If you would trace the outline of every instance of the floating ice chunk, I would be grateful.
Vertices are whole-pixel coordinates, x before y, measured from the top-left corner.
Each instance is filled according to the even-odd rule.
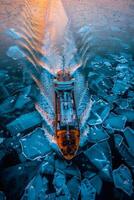
[[[115,142],[115,146],[118,148],[122,143],[123,141],[123,137],[121,135],[117,134],[115,134],[114,137]]]
[[[96,68],[96,69],[101,67],[100,63],[95,61],[92,61],[91,64],[92,68]]]
[[[109,145],[107,142],[101,142],[103,143],[98,143],[94,145],[84,152],[84,153],[88,158],[88,159],[92,161],[95,165],[96,166],[100,169],[102,169],[106,164],[110,164],[111,166],[111,153]],[[94,154],[91,153],[95,152],[94,153]]]
[[[128,63],[128,60],[126,56],[124,55],[119,55],[121,56],[116,55],[112,54],[114,55],[111,55],[113,59],[117,62],[122,64],[127,63]]]
[[[112,181],[112,171],[111,173],[112,169],[111,170],[112,167],[108,164],[99,172],[99,176],[106,181]]]
[[[81,199],[84,200],[95,200],[96,192],[95,188],[94,188],[88,179],[83,179],[81,183]]]
[[[123,109],[125,110],[121,109],[116,109],[117,113],[120,115],[125,116],[123,117],[127,118],[128,123],[129,122],[133,122],[134,120],[134,110],[133,109],[129,110],[130,109]]]
[[[114,137],[115,142],[115,146],[120,154],[124,160],[132,170],[133,174],[134,172],[134,158],[127,147],[123,140],[123,137],[121,135],[117,134],[115,134]]]
[[[94,165],[101,171],[101,175],[105,178],[111,179],[112,162],[111,157],[111,153],[109,145],[107,142],[101,142],[103,143],[98,143],[94,145],[84,152],[84,153],[86,156],[92,163]]]
[[[54,166],[48,162],[44,162],[41,166],[40,168],[40,172],[42,175],[47,174],[53,174],[54,172]]]
[[[116,80],[112,89],[112,91],[115,95],[118,94],[123,94],[128,90],[129,86],[130,85],[126,82],[122,80]]]
[[[26,103],[30,102],[30,98],[27,96],[29,95],[31,90],[31,86],[26,86],[28,87],[23,88],[17,100],[16,99],[15,108],[18,109],[22,109]]]
[[[9,113],[13,111],[14,111],[15,108],[14,107],[15,102],[16,98],[16,96],[13,96],[9,97],[0,104],[0,116],[5,115],[3,114]]]
[[[78,33],[83,34],[90,31],[90,27],[88,26],[84,26],[80,28],[78,32]]]
[[[105,95],[103,98],[107,101],[108,101],[110,106],[112,106],[112,105],[115,101],[116,103],[118,98],[117,95],[111,94],[109,95]]]
[[[80,180],[75,176],[73,177],[68,181],[67,186],[71,194],[72,199],[77,200],[78,200],[80,192]]]
[[[114,113],[110,113],[109,117],[105,120],[104,125],[106,128],[115,130],[119,130],[119,131],[124,129],[127,118],[125,116],[119,115],[115,115]]]
[[[107,140],[109,137],[110,136],[106,133],[107,132],[100,127],[96,126],[90,128],[90,133],[88,135],[88,141],[94,143],[100,142],[104,140]]]
[[[102,180],[101,179],[98,175],[95,176],[90,179],[90,182],[96,190],[97,194],[100,194],[103,184]]]
[[[115,60],[118,61],[120,63],[125,64],[123,63],[128,63],[128,61],[124,56],[121,56]]]
[[[126,193],[130,196],[132,195],[133,191],[133,185],[132,176],[130,170],[125,165],[121,165],[119,168],[114,170],[113,173],[113,178],[115,186],[116,187],[123,190]]]
[[[107,61],[104,61],[104,65],[108,68],[112,68],[112,65],[109,60],[105,60]]]
[[[44,198],[46,194],[46,192],[48,188],[48,179],[47,181],[46,177],[42,177],[39,175],[37,175],[37,176],[32,179],[32,180],[28,185],[25,190],[25,192],[21,200],[27,199],[28,200],[34,200],[39,199],[44,200]]]
[[[125,73],[128,69],[129,65],[127,64],[118,64],[116,68],[117,71]]]
[[[98,175],[95,175],[97,174],[92,171],[88,171],[90,170],[87,171],[83,173],[84,177],[88,179],[89,181],[90,179],[90,182],[92,185],[96,190],[97,194],[100,194],[102,187],[103,183],[101,179]]]
[[[48,141],[45,136],[44,134],[45,134],[43,130],[39,128],[37,129],[31,133],[20,139],[20,141],[22,148],[22,155],[23,153],[25,157],[29,159],[34,159],[36,158],[45,156],[45,154],[49,154],[47,153],[51,152],[51,149],[49,145]]]
[[[128,99],[124,99],[120,98],[116,101],[117,105],[120,105],[118,106],[122,109],[125,109],[129,106]]]
[[[42,122],[42,118],[41,117],[38,113],[39,112],[33,111],[35,112],[32,112],[22,115],[13,121],[11,122],[7,125],[7,129],[10,131],[11,135],[16,135],[16,134],[24,131],[30,128],[34,127]]]
[[[95,125],[103,123],[102,122],[101,118],[100,117],[97,113],[95,113],[92,111],[91,110],[89,118],[87,122],[89,125]]]
[[[128,144],[130,148],[130,152],[131,152],[133,156],[134,154],[134,130],[130,129],[132,128],[127,127],[124,131],[124,135]]]
[[[54,175],[53,183],[56,190],[56,194],[58,195],[63,194],[65,195],[67,200],[71,199],[70,198],[70,193],[67,187],[66,183],[66,179],[65,175],[62,171],[56,170],[55,174]]]
[[[0,137],[0,144],[3,143],[4,139],[5,138]]]
[[[93,108],[92,106],[92,111],[95,113],[97,113],[97,116],[98,114],[103,122],[107,117],[108,116],[110,111],[110,107],[109,104],[101,100],[97,101],[99,102],[94,103]]]
[[[17,46],[12,46],[8,49],[7,54],[7,56],[11,57],[13,60],[16,60],[24,58],[26,56],[24,52]]]
[[[100,101],[97,102],[93,104],[92,109],[89,116],[88,123],[90,125],[95,125],[100,124],[106,119],[109,114],[110,110],[110,105],[109,107],[108,103],[105,102],[100,100]]]
[[[13,38],[14,39],[20,39],[21,37],[21,35],[13,28],[8,29],[6,30],[6,34]]]

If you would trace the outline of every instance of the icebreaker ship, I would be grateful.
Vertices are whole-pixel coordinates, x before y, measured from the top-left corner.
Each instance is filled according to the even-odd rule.
[[[62,70],[57,73],[57,77],[54,81],[55,91],[55,108],[56,116],[55,125],[56,131],[55,129],[57,143],[65,159],[70,160],[75,156],[79,146],[80,133],[78,119],[76,109],[74,94],[74,82],[75,80],[71,77],[69,73]]]

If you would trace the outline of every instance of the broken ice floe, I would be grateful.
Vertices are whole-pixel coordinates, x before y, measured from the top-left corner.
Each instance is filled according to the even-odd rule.
[[[17,99],[15,103],[15,108],[18,109],[22,109],[25,105],[27,103],[31,101],[30,97],[29,96],[31,90],[31,86],[26,86],[28,87],[23,88],[20,93],[20,94]]]
[[[78,200],[80,192],[81,187],[80,186],[80,180],[75,176],[73,177],[67,182],[67,186],[70,192],[71,196],[74,200]]]
[[[14,106],[16,98],[16,96],[13,96],[9,97],[3,101],[0,105],[0,116],[1,116],[7,113],[13,112],[15,110]]]
[[[96,190],[97,194],[100,194],[103,186],[103,182],[99,175],[96,175],[90,179],[90,182],[92,185]]]
[[[12,46],[8,49],[7,54],[7,56],[11,57],[13,60],[16,60],[24,58],[26,56],[24,52],[17,46]]]
[[[20,40],[21,36],[14,28],[11,28],[6,30],[6,34],[14,39],[18,40],[19,38]]]
[[[69,199],[70,197],[69,196],[70,194],[68,189],[66,185],[66,179],[65,174],[61,171],[57,170],[54,175],[53,184],[55,188],[56,192],[57,195],[64,194],[66,197],[67,198]]]
[[[134,147],[133,143],[134,139],[134,130],[128,127],[124,130],[124,135],[129,147],[130,147],[130,151],[134,156]]]
[[[97,102],[93,104],[91,111],[89,115],[89,118],[87,122],[89,125],[95,125],[100,124],[106,119],[109,114],[110,110],[110,106],[105,102],[100,100],[100,101]]]
[[[35,176],[32,180],[27,186],[25,189],[25,192],[22,198],[20,199],[23,200],[34,200],[38,199],[45,200],[46,192],[48,188],[48,181],[46,177],[41,177],[40,175],[36,175],[38,176]]]
[[[103,141],[109,139],[109,135],[107,133],[104,129],[101,128],[103,127],[95,126],[93,128],[92,126],[88,135],[88,141],[92,142],[90,143],[95,143]]]
[[[122,117],[126,118],[128,122],[133,122],[134,120],[134,109],[122,109],[124,110],[120,109],[116,109],[116,110],[119,115],[122,115]]]
[[[133,185],[132,176],[130,170],[125,165],[121,165],[118,169],[113,170],[113,176],[115,187],[122,189],[122,190],[130,196],[132,195],[133,191]]]
[[[124,141],[122,136],[118,134],[115,134],[114,137],[115,142],[115,146],[120,154],[122,158],[122,160],[124,160],[131,169],[134,174],[134,158],[131,152],[128,148]]]
[[[101,174],[104,179],[106,178],[107,179],[111,179],[112,165],[112,161],[110,148],[108,143],[106,142],[102,142],[104,143],[98,143],[94,145],[84,152],[84,153],[86,156],[90,161],[95,166],[100,170]]]
[[[42,119],[38,112],[34,111],[34,112],[27,113],[23,115],[22,115],[13,121],[8,124],[7,125],[7,129],[10,131],[11,135],[17,135],[19,133],[29,129],[32,127],[34,127],[42,122]]]
[[[106,120],[105,119],[104,126],[108,129],[119,130],[119,131],[124,129],[125,128],[125,124],[127,119],[125,116],[120,115],[116,115],[113,113],[112,112]]]
[[[42,157],[51,152],[51,146],[50,148],[49,143],[45,136],[45,134],[43,130],[38,128],[37,130],[36,128],[36,130],[20,139],[20,141],[22,148],[22,152],[26,158],[31,159],[35,159],[39,157]]]
[[[81,199],[84,200],[84,199],[91,200],[95,200],[96,192],[95,188],[94,188],[88,179],[83,179],[81,183]]]

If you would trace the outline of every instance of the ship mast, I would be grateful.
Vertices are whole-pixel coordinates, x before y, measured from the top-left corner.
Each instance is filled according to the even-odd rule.
[[[64,54],[62,58],[63,62],[63,75],[65,75],[65,59]]]

